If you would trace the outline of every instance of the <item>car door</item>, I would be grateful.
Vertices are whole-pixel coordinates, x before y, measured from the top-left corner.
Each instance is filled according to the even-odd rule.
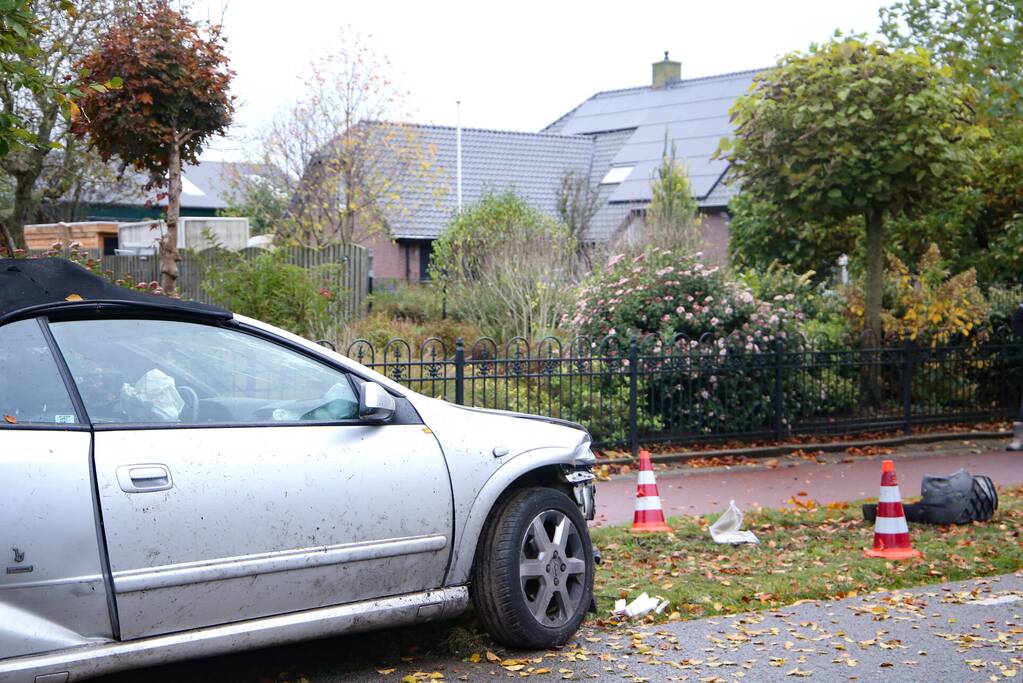
[[[409,403],[399,396],[396,416],[387,424],[369,424],[359,420],[357,391],[361,379],[271,339],[241,329],[172,320],[112,319],[53,322],[50,327],[69,367],[94,430],[97,482],[122,638],[132,638],[439,587],[451,550],[452,496],[444,455]]]
[[[45,334],[45,327],[33,318],[0,326],[0,659],[83,644],[90,639],[111,638],[112,629],[102,566],[90,476],[90,433],[74,406]]]

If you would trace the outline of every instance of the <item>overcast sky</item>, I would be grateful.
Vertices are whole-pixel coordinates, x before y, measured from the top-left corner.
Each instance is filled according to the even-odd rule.
[[[238,105],[235,125],[229,139],[216,142],[205,158],[242,158],[246,137],[256,134],[275,112],[300,96],[309,61],[330,48],[342,26],[349,24],[393,64],[396,79],[412,92],[409,108],[419,122],[455,125],[457,100],[462,100],[462,125],[535,132],[598,91],[649,84],[651,65],[667,51],[682,64],[683,79],[771,65],[780,55],[829,38],[835,30],[876,33],[880,0],[628,0],[475,2],[351,0],[193,0],[192,15],[202,19],[223,16]]]

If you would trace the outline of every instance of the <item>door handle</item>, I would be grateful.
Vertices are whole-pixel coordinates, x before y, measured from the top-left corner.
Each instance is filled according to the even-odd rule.
[[[173,483],[170,471],[164,464],[137,464],[118,467],[116,471],[116,476],[121,489],[128,493],[154,492],[167,490],[173,487]]]

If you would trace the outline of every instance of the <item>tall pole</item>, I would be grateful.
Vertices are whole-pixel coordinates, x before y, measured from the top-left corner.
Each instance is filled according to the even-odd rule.
[[[460,120],[460,99],[456,103],[456,177],[457,199],[457,209],[460,214],[463,205],[462,198],[462,134]]]

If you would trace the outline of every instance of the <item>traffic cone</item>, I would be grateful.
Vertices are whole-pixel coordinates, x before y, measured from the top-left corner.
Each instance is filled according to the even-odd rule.
[[[640,460],[634,516],[634,520],[631,531],[635,533],[654,532],[671,532],[670,528],[666,523],[665,517],[662,509],[657,485],[649,452],[645,450],[640,450]]]
[[[922,557],[922,553],[912,547],[908,528],[895,473],[893,460],[884,460],[882,464],[882,473],[879,499],[877,510],[873,547],[864,550],[866,557],[875,557],[895,560]]]

